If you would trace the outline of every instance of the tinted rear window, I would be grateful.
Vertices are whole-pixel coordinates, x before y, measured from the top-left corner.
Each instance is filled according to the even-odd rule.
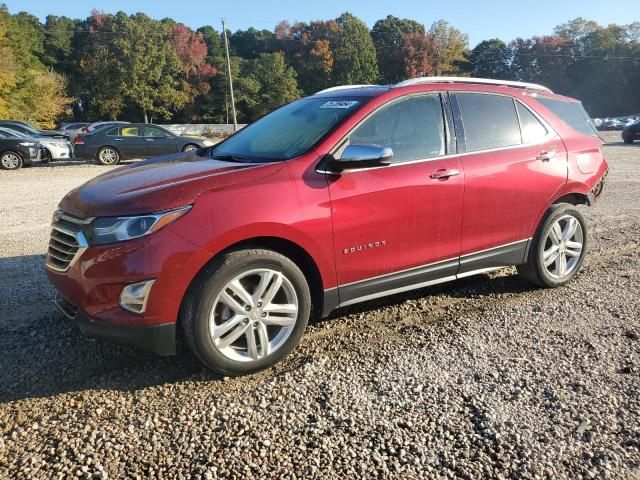
[[[586,135],[597,137],[598,133],[592,121],[580,102],[572,102],[555,99],[543,98],[536,99],[574,129]]]
[[[521,136],[519,123],[513,99],[507,96],[487,94],[465,93],[455,93],[462,117],[467,152],[499,148],[517,145],[521,143]]]

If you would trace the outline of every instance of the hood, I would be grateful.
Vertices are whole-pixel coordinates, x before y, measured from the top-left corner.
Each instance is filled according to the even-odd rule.
[[[198,195],[206,191],[260,178],[273,174],[283,167],[283,163],[250,164],[213,160],[206,156],[199,156],[197,151],[173,154],[127,165],[110,171],[98,176],[68,193],[60,203],[60,208],[66,212],[84,218],[88,217],[130,215],[160,211],[178,207],[193,203]]]

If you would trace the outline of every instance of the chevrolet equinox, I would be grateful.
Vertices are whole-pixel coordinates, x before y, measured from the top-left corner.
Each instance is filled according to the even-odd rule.
[[[66,194],[54,215],[46,263],[48,276],[58,291],[55,305],[87,335],[145,348],[163,355],[175,355],[177,331],[181,330],[190,348],[205,365],[228,375],[240,375],[266,368],[283,358],[299,343],[311,314],[324,317],[336,308],[514,265],[523,278],[541,287],[557,287],[570,281],[581,268],[589,240],[587,224],[577,205],[591,205],[601,192],[607,169],[601,141],[581,103],[534,84],[482,79],[431,77],[412,79],[395,85],[334,87],[283,106],[215,146],[154,158],[108,171]]]

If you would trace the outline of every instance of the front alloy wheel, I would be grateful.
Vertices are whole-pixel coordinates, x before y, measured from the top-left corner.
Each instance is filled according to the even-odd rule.
[[[217,296],[210,314],[210,333],[214,344],[221,354],[233,361],[249,362],[265,358],[282,347],[293,331],[298,313],[298,299],[291,281],[281,272],[267,268],[251,270],[241,273],[225,285]]]
[[[280,253],[264,249],[242,249],[223,253],[197,276],[189,290],[181,314],[182,327],[189,347],[206,366],[228,375],[241,375],[255,372],[273,365],[290,352],[301,339],[309,318],[311,307],[311,296],[306,277],[294,262]]]

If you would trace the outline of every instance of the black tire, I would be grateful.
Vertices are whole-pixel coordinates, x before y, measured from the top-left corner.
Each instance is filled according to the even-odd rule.
[[[47,149],[43,148],[41,152],[41,163],[44,164],[49,164],[52,160],[52,156],[51,152]]]
[[[587,251],[588,241],[588,225],[582,213],[574,206],[570,204],[563,203],[554,205],[549,209],[538,228],[529,248],[526,263],[517,266],[518,273],[524,279],[538,286],[546,288],[554,288],[565,284],[572,280],[580,269]],[[548,237],[551,229],[557,221],[567,216],[571,216],[577,220],[581,229],[582,239],[582,247],[579,256],[569,272],[560,278],[552,275],[544,265],[544,253],[549,241]]]
[[[182,148],[182,152],[185,152],[199,149],[200,148],[198,145],[192,144],[187,144]]]
[[[311,297],[308,284],[304,275],[295,263],[288,258],[276,252],[263,249],[246,249],[227,252],[215,260],[196,277],[186,296],[180,319],[185,338],[189,347],[206,366],[223,374],[231,376],[243,375],[259,371],[274,365],[290,352],[299,343],[307,325],[311,308]],[[262,268],[273,269],[285,276],[295,291],[298,303],[298,307],[295,322],[289,335],[278,349],[260,359],[248,361],[237,361],[229,358],[219,350],[210,334],[210,316],[216,300],[223,289],[230,281],[246,272]]]
[[[622,137],[624,143],[627,144],[633,144],[634,140],[632,138],[626,137]]]
[[[17,152],[11,151],[5,151],[0,154],[0,168],[4,170],[16,170],[20,169],[23,165],[23,161],[21,156]]]
[[[100,148],[97,152],[96,156],[96,160],[102,165],[110,166],[111,165],[117,165],[120,161],[120,155],[117,149],[113,147],[109,146],[105,146]]]

